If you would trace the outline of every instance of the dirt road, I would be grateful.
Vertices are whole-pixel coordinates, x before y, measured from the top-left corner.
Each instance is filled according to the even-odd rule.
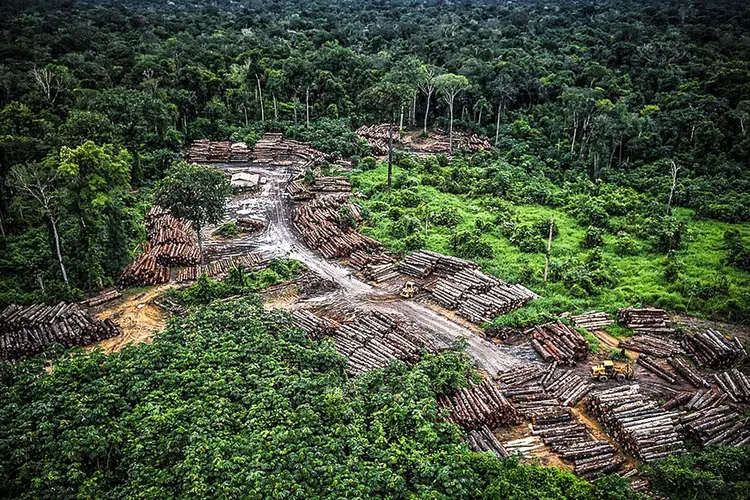
[[[388,291],[371,285],[358,279],[353,270],[335,261],[326,259],[316,251],[307,247],[294,229],[292,200],[286,195],[286,186],[293,174],[288,167],[263,166],[250,166],[251,171],[259,174],[266,179],[259,194],[250,197],[242,196],[235,199],[230,207],[232,216],[249,216],[266,219],[267,226],[261,234],[252,237],[242,238],[239,242],[243,250],[262,252],[272,257],[284,257],[298,260],[320,276],[337,284],[338,290],[301,302],[303,308],[306,302],[311,305],[332,304],[362,310],[377,310],[405,318],[419,327],[439,346],[451,345],[463,337],[468,342],[467,351],[476,361],[479,367],[491,374],[536,360],[536,355],[529,346],[516,347],[495,345],[484,338],[480,333],[457,323],[429,308],[414,301],[407,301],[396,298]],[[207,246],[219,255],[227,252],[221,245],[238,245],[236,241],[225,243],[210,240],[210,233],[214,228],[206,228]]]

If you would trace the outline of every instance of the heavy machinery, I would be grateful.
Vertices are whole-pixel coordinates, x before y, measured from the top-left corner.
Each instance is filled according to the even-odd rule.
[[[413,298],[416,293],[418,289],[417,284],[412,281],[407,281],[402,288],[400,292],[400,296],[404,298]]]
[[[634,371],[632,365],[628,363],[624,365],[618,365],[610,360],[605,360],[599,364],[591,366],[591,376],[601,382],[605,382],[611,378],[613,378],[618,381],[630,380],[634,378]]]

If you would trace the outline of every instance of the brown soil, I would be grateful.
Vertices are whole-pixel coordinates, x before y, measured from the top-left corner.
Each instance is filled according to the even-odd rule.
[[[176,285],[172,284],[165,284],[131,294],[125,294],[120,298],[108,303],[103,304],[93,309],[97,318],[102,319],[109,318],[119,324],[123,331],[122,335],[107,339],[87,348],[89,350],[100,346],[106,353],[117,352],[129,344],[148,343],[152,342],[154,335],[165,327],[167,323],[168,315],[150,301],[166,290]]]

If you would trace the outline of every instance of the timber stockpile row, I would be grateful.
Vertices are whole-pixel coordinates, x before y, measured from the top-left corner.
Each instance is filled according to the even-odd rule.
[[[716,368],[722,368],[734,365],[743,359],[746,354],[744,347],[738,338],[732,337],[731,339],[726,337],[716,330],[709,329],[704,332],[696,333],[692,335],[686,335],[684,341],[688,352],[695,360],[699,366],[708,366]]]
[[[368,253],[361,251],[357,251],[350,254],[348,262],[350,266],[361,272],[370,280],[379,283],[399,276],[395,261],[392,257],[386,254],[378,252],[374,253]]]
[[[633,307],[620,309],[617,314],[617,321],[622,325],[632,330],[636,333],[653,334],[653,333],[662,334],[671,334],[675,332],[668,314],[663,309],[649,308],[637,309]]]
[[[119,327],[109,319],[99,320],[91,316],[76,304],[62,302],[54,306],[39,304],[28,306],[9,305],[0,315],[0,359],[10,361],[42,352],[48,344],[55,342],[62,344],[65,348],[89,345],[104,339],[116,336],[122,333]]]
[[[320,176],[315,178],[314,183],[307,187],[309,191],[324,192],[352,192],[352,185],[346,177],[332,176]]]
[[[484,426],[494,428],[499,426],[516,425],[520,422],[516,409],[512,406],[498,388],[488,377],[479,384],[470,383],[469,387],[459,389],[447,395],[440,396],[438,399],[442,406],[449,410],[451,420],[458,425],[468,430],[478,429]]]
[[[509,455],[507,451],[488,427],[485,425],[477,429],[469,431],[467,438],[469,444],[473,451],[480,452],[492,452],[499,458],[507,458]]]
[[[673,357],[667,360],[668,363],[675,371],[692,385],[699,388],[707,386],[708,383],[701,374],[681,358]]]
[[[555,374],[557,363],[552,363],[544,370],[535,364],[528,365],[518,368],[514,368],[498,374],[497,379],[503,384],[502,389],[503,393],[512,403],[519,413],[525,417],[531,419],[537,415],[542,415],[557,411],[562,406],[556,398],[548,394],[542,385],[551,381]]]
[[[291,181],[287,184],[286,191],[287,193],[293,200],[298,201],[308,200],[313,198],[314,194],[310,192],[307,186],[303,184],[302,180],[299,179]]]
[[[526,330],[525,334],[531,336],[534,349],[538,352],[544,361],[549,362],[554,361],[562,365],[574,365],[577,361],[585,360],[588,354],[588,344],[581,334],[573,328],[559,321],[551,322],[539,326],[535,326]]]
[[[317,198],[310,202],[301,204],[294,208],[294,225],[307,245],[316,249],[327,258],[341,258],[346,257],[357,251],[373,252],[379,249],[381,245],[378,241],[360,233],[345,223],[341,214],[343,207],[357,224],[362,219],[360,207],[350,201],[348,195],[331,195]]]
[[[478,151],[492,149],[491,143],[483,136],[456,131],[454,129],[453,136],[453,150],[459,150]],[[421,151],[433,153],[450,153],[450,139],[448,131],[436,129],[430,133],[424,148],[420,148]]]
[[[580,315],[571,316],[571,320],[577,327],[582,328],[590,332],[601,330],[614,323],[614,321],[608,313],[604,312],[588,312]]]
[[[214,141],[202,139],[191,142],[187,149],[186,159],[190,162],[197,163],[218,163],[241,162],[248,162],[250,157],[250,150],[245,142],[240,142],[234,143],[230,141]]]
[[[392,134],[394,144],[402,142],[399,131],[397,126],[391,126],[388,124],[374,124],[360,127],[356,131],[357,136],[369,144],[374,154],[379,156],[386,155],[388,151],[389,136]],[[389,135],[389,130],[391,131]]]
[[[278,133],[266,133],[256,144],[250,156],[253,163],[279,164],[282,165],[296,165],[300,171],[326,157],[326,155],[312,147],[308,144],[283,138],[282,134]]]
[[[519,308],[539,296],[521,285],[508,283],[479,271],[476,265],[468,261],[423,250],[407,257],[399,266],[400,272],[423,279],[433,273],[441,277],[430,287],[431,294],[438,304],[447,309],[457,310],[458,315],[478,324],[491,322],[495,317]]]
[[[573,464],[575,474],[591,479],[617,470],[625,460],[617,455],[617,449],[607,441],[592,439],[585,425],[579,422],[569,408],[559,407],[544,414],[537,415],[532,419],[533,435],[541,437],[542,441],[554,451],[560,458]]]
[[[641,366],[663,380],[672,385],[676,383],[677,379],[677,375],[670,370],[661,362],[645,354],[641,354],[637,359],[637,364]]]
[[[169,282],[171,272],[170,268],[180,266],[194,266],[198,264],[200,256],[199,249],[190,223],[184,220],[174,218],[158,206],[154,206],[147,214],[145,224],[147,229],[149,241],[143,243],[141,252],[135,259],[123,272],[120,278],[120,283],[126,286],[153,285]]]
[[[339,325],[330,319],[318,316],[307,310],[299,310],[292,313],[292,320],[293,324],[303,330],[310,339],[315,340],[320,340],[326,337],[333,337]]]
[[[714,379],[722,391],[728,394],[730,401],[735,402],[750,403],[750,379],[746,374],[741,372],[735,368],[721,373],[714,374]]]
[[[737,446],[750,443],[750,431],[747,418],[738,414],[728,406],[722,404],[727,394],[720,394],[712,390],[704,390],[696,393],[684,407],[688,410],[695,410],[691,413],[687,413],[680,417],[683,433],[690,439],[704,447],[714,445]]]
[[[685,352],[677,340],[648,334],[639,334],[632,337],[623,342],[621,341],[618,343],[619,347],[661,358],[668,358]]]
[[[676,410],[670,411],[660,407],[655,402],[647,400],[639,391],[638,385],[616,387],[591,393],[586,400],[586,408],[595,418],[601,422],[609,435],[631,454],[645,462],[684,452],[685,448],[677,426],[679,414]]]
[[[232,269],[246,269],[255,270],[264,268],[268,265],[269,259],[262,253],[255,252],[249,254],[238,256],[229,256],[212,262],[204,266],[203,273],[214,279],[224,279]],[[178,270],[175,281],[180,282],[188,282],[197,280],[201,274],[200,270],[200,266],[192,266],[183,268]]]
[[[425,344],[420,334],[376,310],[359,318],[355,322],[343,325],[334,332],[333,339],[337,349],[340,353],[348,358],[347,371],[354,376],[359,375],[373,369],[386,367],[391,361],[398,359],[410,363],[417,361]]]
[[[572,371],[566,371],[558,378],[544,384],[544,387],[546,391],[557,398],[563,406],[574,406],[582,400],[595,387],[588,378],[584,378]]]
[[[99,305],[121,297],[122,295],[118,290],[114,289],[110,289],[102,292],[99,295],[80,301],[80,304],[85,307],[94,307]]]

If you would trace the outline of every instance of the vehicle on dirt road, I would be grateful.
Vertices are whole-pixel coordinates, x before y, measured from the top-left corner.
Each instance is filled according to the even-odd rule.
[[[634,370],[631,364],[619,365],[610,360],[606,360],[596,365],[592,365],[590,370],[592,378],[594,378],[601,382],[605,382],[613,378],[617,381],[632,380],[634,377]]]

